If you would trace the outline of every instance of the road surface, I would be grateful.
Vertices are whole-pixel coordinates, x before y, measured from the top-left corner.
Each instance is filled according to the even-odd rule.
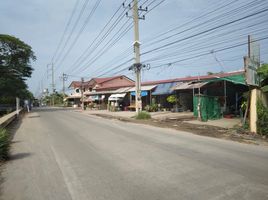
[[[2,167],[1,199],[6,200],[115,200],[164,200],[193,199],[204,200],[215,199],[219,200],[224,199],[228,200],[233,199],[268,200],[268,148],[212,138],[199,136],[193,134],[178,131],[99,118],[68,110],[50,109],[42,109],[34,112],[26,116],[16,133],[13,143],[12,160]]]

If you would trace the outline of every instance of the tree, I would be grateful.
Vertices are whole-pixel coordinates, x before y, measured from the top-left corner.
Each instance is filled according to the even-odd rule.
[[[263,86],[268,85],[268,65],[267,63],[263,63],[265,64],[262,64],[260,68],[258,68],[257,72],[260,77],[261,81],[261,86]]]
[[[27,84],[25,83],[26,79],[31,77],[33,69],[31,66],[31,62],[37,60],[31,47],[19,39],[13,36],[0,34],[0,102],[4,100],[13,99],[16,97],[24,98],[33,96],[27,89]]]
[[[263,63],[265,64],[262,64],[260,68],[258,68],[257,72],[261,80],[261,83],[260,84],[262,88],[261,88],[263,92],[268,92],[268,65],[267,63]]]

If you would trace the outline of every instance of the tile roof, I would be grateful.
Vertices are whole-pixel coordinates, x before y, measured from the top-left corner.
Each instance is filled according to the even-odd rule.
[[[97,84],[101,84],[101,83],[105,82],[118,78],[122,77],[122,75],[120,76],[109,77],[101,78],[93,78],[93,79]]]
[[[199,80],[203,80],[212,79],[216,77],[219,78],[226,77],[234,75],[243,74],[244,72],[244,70],[240,70],[238,71],[228,72],[224,73],[220,73],[209,75],[197,76],[193,76],[181,78],[170,79],[164,80],[160,80],[152,81],[142,82],[142,85],[146,85],[159,84],[164,83],[179,82],[183,82]]]

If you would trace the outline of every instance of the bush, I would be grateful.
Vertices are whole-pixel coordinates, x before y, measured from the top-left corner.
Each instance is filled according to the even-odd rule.
[[[261,101],[262,100],[258,100],[257,103],[257,119],[258,117],[257,124],[257,132],[262,135],[267,135],[268,137],[268,108],[265,107]]]
[[[151,119],[151,115],[147,112],[141,111],[143,112],[139,112],[135,117],[135,118],[140,120],[141,119]]]
[[[158,111],[158,105],[156,104],[150,104],[152,105],[147,105],[145,108],[146,111],[149,112],[154,112]]]
[[[0,160],[6,160],[8,158],[10,143],[9,136],[8,132],[4,129],[0,129]]]

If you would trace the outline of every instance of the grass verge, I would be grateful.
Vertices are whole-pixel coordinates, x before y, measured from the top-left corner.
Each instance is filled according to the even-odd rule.
[[[10,140],[9,135],[6,129],[4,129],[0,128],[0,161],[7,160],[9,155],[10,144]]]
[[[141,111],[143,112],[139,112],[135,117],[135,119],[141,120],[146,119],[151,119],[151,115],[147,112]]]

